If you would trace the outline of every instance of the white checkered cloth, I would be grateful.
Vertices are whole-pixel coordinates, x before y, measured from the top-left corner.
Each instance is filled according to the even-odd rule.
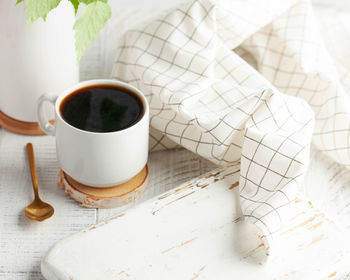
[[[132,84],[141,90],[149,99],[152,131],[151,136],[151,150],[171,147],[176,143],[218,164],[224,165],[241,162],[240,186],[241,208],[246,220],[257,225],[261,229],[268,255],[274,233],[280,230],[285,217],[292,211],[289,205],[294,199],[303,179],[308,163],[311,140],[321,150],[339,163],[350,166],[350,103],[342,85],[344,81],[350,87],[350,76],[345,72],[341,79],[322,42],[313,13],[311,5],[308,1],[252,0],[225,0],[221,1],[198,0],[188,2],[177,8],[168,11],[151,22],[129,31],[118,48],[113,77]]]

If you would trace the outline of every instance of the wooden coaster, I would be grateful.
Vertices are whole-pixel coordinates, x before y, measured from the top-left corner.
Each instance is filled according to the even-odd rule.
[[[59,171],[58,178],[58,183],[65,191],[68,194],[75,200],[81,203],[82,207],[95,208],[113,208],[122,206],[128,204],[137,200],[146,188],[148,176],[148,166],[146,165],[138,174],[128,181],[124,183],[115,186],[103,188],[98,188],[82,184],[78,182],[61,170]]]
[[[39,124],[35,122],[26,122],[18,120],[15,119],[7,115],[1,111],[0,112],[0,126],[1,126],[10,131],[15,133],[27,135],[43,135],[45,134],[40,128]],[[54,123],[54,120],[49,122]]]

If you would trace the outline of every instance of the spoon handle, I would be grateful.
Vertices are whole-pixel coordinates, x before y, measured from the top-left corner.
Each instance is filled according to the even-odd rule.
[[[27,143],[26,148],[29,162],[31,175],[33,188],[35,196],[35,199],[39,199],[38,186],[36,171],[35,164],[34,151],[32,143]]]

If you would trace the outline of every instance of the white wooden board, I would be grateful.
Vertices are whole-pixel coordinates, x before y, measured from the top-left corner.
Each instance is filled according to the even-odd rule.
[[[349,266],[349,232],[341,230],[328,218],[300,195],[293,204],[294,213],[287,227],[276,237],[274,255],[265,263],[265,248],[253,226],[247,224],[240,219],[239,200],[237,184],[239,169],[234,166],[228,169],[217,170],[186,183],[179,187],[118,215],[103,223],[91,227],[60,242],[51,249],[42,262],[42,273],[48,279],[185,279],[264,279],[322,279],[346,277]]]

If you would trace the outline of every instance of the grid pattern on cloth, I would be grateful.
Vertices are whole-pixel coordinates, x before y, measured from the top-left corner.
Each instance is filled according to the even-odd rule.
[[[195,0],[165,13],[146,25],[129,31],[118,48],[113,77],[132,84],[144,92],[150,102],[151,151],[180,145],[216,163],[222,165],[241,162],[240,191],[242,211],[247,221],[255,224],[260,228],[268,252],[274,233],[278,232],[290,211],[289,206],[302,182],[307,167],[311,140],[322,151],[344,166],[350,165],[350,114],[349,98],[344,91],[350,88],[350,77],[346,69],[338,73],[336,68],[324,47],[308,1],[279,1],[275,0],[261,1],[223,1]]]
[[[349,108],[350,100],[345,90],[349,91],[349,74],[346,70],[339,73],[337,68],[322,42],[322,38],[314,17],[310,2],[299,2],[293,7],[242,43],[239,47],[252,56],[256,64],[256,69],[282,92],[294,96],[304,99],[312,108],[315,115],[315,127],[313,135],[313,142],[320,150],[339,163],[345,166],[350,167],[350,112]]]

